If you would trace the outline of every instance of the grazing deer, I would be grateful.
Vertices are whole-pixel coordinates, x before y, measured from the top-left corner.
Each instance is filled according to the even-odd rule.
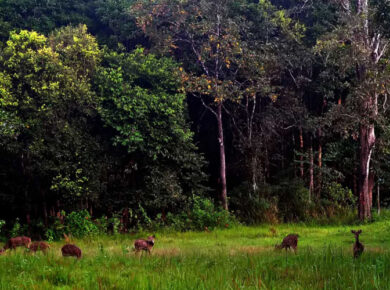
[[[354,231],[356,230],[351,230],[355,237],[355,242],[353,246],[353,252],[354,258],[356,258],[360,256],[363,252],[364,250],[364,246],[359,240],[359,236],[362,232],[362,230]]]
[[[40,250],[41,251],[45,253],[50,247],[51,246],[47,243],[43,241],[39,241],[37,242],[33,242],[30,246],[29,248],[31,252],[35,252],[34,253]]]
[[[142,250],[147,251],[150,255],[152,247],[153,249],[155,236],[153,235],[154,236],[149,236],[146,240],[144,239],[139,239],[134,242],[134,246],[136,253],[137,253]]]
[[[11,249],[16,249],[16,247],[24,246],[27,248],[29,248],[31,243],[31,238],[23,236],[22,237],[18,237],[12,238],[9,239],[4,247],[4,250]]]
[[[292,248],[296,254],[297,249],[298,239],[299,235],[295,234],[290,234],[285,237],[280,245],[275,245],[275,249],[280,249],[285,248],[286,252],[288,251],[286,250]]]
[[[71,256],[78,257],[76,258],[80,259],[82,255],[82,250],[75,245],[71,244],[67,244],[63,246],[61,250],[62,254],[64,257]]]

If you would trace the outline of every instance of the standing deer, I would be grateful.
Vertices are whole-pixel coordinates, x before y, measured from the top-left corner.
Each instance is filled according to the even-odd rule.
[[[358,258],[363,252],[364,250],[364,246],[359,240],[359,236],[362,232],[362,230],[354,231],[356,230],[351,230],[355,237],[355,242],[353,246],[353,252],[354,258]]]
[[[4,247],[4,250],[11,249],[16,249],[16,247],[24,246],[27,248],[29,248],[31,243],[31,238],[23,236],[22,237],[18,237],[12,238],[9,239]]]
[[[153,249],[155,236],[153,235],[154,236],[149,236],[146,240],[144,239],[139,239],[134,242],[134,246],[136,253],[137,253],[142,250],[143,250],[151,254],[152,247]]]
[[[50,247],[51,246],[47,243],[43,241],[39,241],[37,242],[33,242],[30,246],[29,248],[31,252],[35,252],[34,253],[40,250],[41,251],[45,253]]]
[[[280,249],[285,248],[286,252],[288,251],[286,250],[292,248],[296,254],[297,248],[299,234],[290,234],[285,237],[280,245],[275,245],[275,249]]]

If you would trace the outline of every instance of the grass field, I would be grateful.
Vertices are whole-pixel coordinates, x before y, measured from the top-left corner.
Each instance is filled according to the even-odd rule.
[[[23,249],[0,256],[0,289],[175,289],[390,289],[390,222],[383,221],[361,226],[309,226],[296,224],[273,226],[277,233],[272,233],[270,226],[248,227],[239,226],[231,229],[208,232],[156,232],[156,243],[151,256],[146,255],[136,256],[131,249],[135,239],[149,234],[106,236],[73,241],[83,250],[83,259],[63,258],[60,253],[61,242],[52,243],[49,254],[29,254]],[[274,246],[288,233],[299,233],[298,253],[280,251],[274,251]],[[361,242],[365,245],[365,251],[360,259],[352,259],[352,246],[355,239],[349,230],[362,228]]]

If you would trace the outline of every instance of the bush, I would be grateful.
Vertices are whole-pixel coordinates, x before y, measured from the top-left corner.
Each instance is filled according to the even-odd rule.
[[[46,231],[45,236],[48,241],[52,241],[61,239],[66,231],[65,225],[60,219],[56,218],[54,220]],[[63,211],[62,211],[61,215],[65,216],[65,212]]]
[[[110,218],[109,218],[106,216],[102,216],[102,217],[95,220],[95,223],[98,228],[98,229],[101,234],[110,233],[115,234],[119,233],[120,224],[120,220],[118,217],[114,216]]]
[[[230,206],[234,211],[238,219],[243,222],[247,224],[258,224],[263,222],[272,223],[278,223],[278,216],[277,199],[273,198],[271,192],[271,187],[268,185],[264,185],[260,187],[254,193],[251,185],[247,182],[245,182],[230,191]]]
[[[66,228],[69,234],[71,234],[75,237],[79,238],[90,235],[94,235],[99,233],[99,229],[97,225],[93,222],[89,213],[87,210],[80,210],[82,211],[75,212],[71,212],[65,219]]]
[[[0,220],[0,235],[2,232],[2,228],[5,226],[6,222],[4,220]]]
[[[235,219],[233,217],[229,212],[225,210],[220,207],[216,207],[210,199],[197,196],[193,196],[193,205],[192,210],[190,216],[190,220],[192,229],[199,230],[203,230],[207,227],[209,229],[219,228],[224,227],[229,227],[233,223],[235,223]]]
[[[349,188],[343,187],[340,183],[332,182],[326,186],[322,194],[321,205],[324,209],[328,217],[331,217],[337,215],[342,215],[346,213],[351,211],[356,203],[357,199]]]
[[[305,186],[302,180],[298,179],[292,180],[286,180],[272,187],[273,196],[274,195],[278,197],[278,206],[280,213],[281,218],[285,221],[303,221],[307,220],[310,216],[310,211],[314,205],[309,203],[309,190]]]
[[[235,217],[227,211],[220,207],[216,207],[210,199],[197,196],[193,196],[192,200],[192,204],[188,212],[185,212],[177,214],[168,213],[163,221],[161,213],[157,218],[157,223],[161,226],[167,226],[177,231],[194,230],[204,230],[206,229],[211,230],[217,228],[224,228],[232,226],[233,224],[237,224]]]
[[[27,225],[24,225],[22,226],[19,221],[19,218],[16,218],[15,222],[10,232],[11,237],[14,237],[24,235],[27,233]]]

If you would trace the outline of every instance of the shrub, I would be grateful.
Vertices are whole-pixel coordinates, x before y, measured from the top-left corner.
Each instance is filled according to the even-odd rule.
[[[6,222],[4,220],[0,220],[0,235],[2,232],[2,228],[5,226]]]
[[[65,225],[60,219],[56,218],[55,218],[53,222],[51,224],[47,229],[45,233],[45,236],[48,241],[52,241],[61,239],[66,230]],[[66,212],[62,211],[62,215],[65,215],[65,213]]]
[[[168,227],[177,231],[196,230],[203,230],[207,229],[211,230],[217,228],[226,228],[238,223],[233,215],[221,207],[215,206],[211,199],[195,196],[193,196],[191,200],[191,205],[189,209],[180,213],[174,214],[169,212],[163,218],[163,214],[159,214],[153,224],[154,228]]]
[[[350,212],[356,203],[357,198],[353,195],[352,191],[348,188],[344,187],[340,184],[335,182],[332,182],[326,186],[322,194],[321,205],[324,209],[328,217],[333,217],[331,216],[343,214],[346,212]]]
[[[95,220],[95,223],[98,228],[98,229],[101,234],[110,233],[115,234],[119,233],[120,224],[120,220],[118,217],[114,216],[110,218],[109,218],[106,216],[102,216],[102,217]]]
[[[254,192],[251,186],[248,182],[245,182],[230,191],[230,206],[235,212],[238,219],[243,222],[247,224],[257,224],[263,222],[274,223],[278,223],[278,216],[277,199],[271,196],[271,187],[268,185],[263,185]]]
[[[197,196],[194,196],[192,210],[190,214],[190,218],[191,228],[197,230],[203,230],[207,227],[209,229],[220,227],[228,227],[232,224],[236,222],[233,216],[229,212],[225,210],[220,207],[216,207],[210,199]]]
[[[14,237],[24,235],[27,231],[27,225],[24,225],[22,226],[19,221],[19,218],[16,218],[15,222],[10,232],[11,237]]]
[[[281,218],[285,221],[304,221],[310,217],[309,213],[313,205],[309,201],[309,191],[304,185],[303,181],[299,179],[292,180],[285,180],[278,184],[272,187],[273,196],[274,195],[278,197],[278,206],[280,213]]]
[[[87,210],[83,210],[75,212],[71,212],[65,219],[66,228],[69,234],[71,234],[76,237],[80,238],[85,236],[98,234],[99,230],[98,226],[94,223],[93,222],[89,213]]]

